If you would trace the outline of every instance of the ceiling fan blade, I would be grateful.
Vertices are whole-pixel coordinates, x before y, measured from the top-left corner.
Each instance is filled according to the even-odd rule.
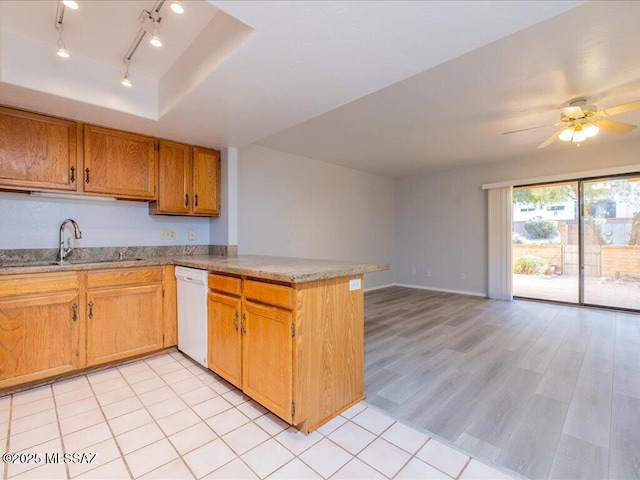
[[[504,131],[503,135],[522,132],[532,130],[543,128],[547,128],[547,127],[563,125],[562,121],[560,123],[544,125],[533,127],[517,130],[505,132]]]
[[[620,105],[606,109],[605,113],[610,116],[628,112],[633,110],[640,109],[640,100]]]
[[[606,119],[602,119],[595,122],[595,124],[603,130],[609,132],[620,134],[624,134],[633,131],[637,126],[617,121]]]
[[[555,141],[557,139],[564,129],[560,129],[552,135],[544,142],[537,147],[537,149],[540,149],[545,147],[549,145]]]

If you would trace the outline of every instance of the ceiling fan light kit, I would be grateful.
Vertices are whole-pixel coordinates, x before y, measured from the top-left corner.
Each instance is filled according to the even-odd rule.
[[[561,140],[567,142],[571,141],[575,143],[579,143],[598,134],[600,129],[596,124],[588,122],[589,123],[577,124],[566,128],[557,136]]]
[[[597,135],[601,129],[607,132],[622,134],[631,132],[637,126],[617,121],[608,119],[611,116],[635,110],[640,108],[640,100],[620,105],[599,111],[595,105],[588,105],[586,97],[570,101],[566,106],[561,107],[560,122],[555,124],[512,131],[503,134],[509,134],[551,126],[563,126],[536,148],[538,149],[546,147],[557,139],[566,142],[572,142],[578,145],[582,142]]]

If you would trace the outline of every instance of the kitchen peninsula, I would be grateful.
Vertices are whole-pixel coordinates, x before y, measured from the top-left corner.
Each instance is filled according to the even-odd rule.
[[[0,371],[0,386],[14,386],[22,382],[52,378],[61,374],[78,373],[93,365],[126,359],[175,346],[175,282],[171,281],[173,266],[180,265],[209,271],[208,316],[209,368],[280,417],[305,432],[311,431],[364,398],[364,346],[363,273],[387,270],[390,266],[264,256],[177,255],[95,262],[89,258],[82,262],[60,265],[50,264],[0,266],[0,328],[5,332],[1,363],[9,367]],[[124,307],[143,302],[154,317],[138,325],[153,332],[136,332],[142,344],[138,347],[126,346],[124,356],[114,352],[116,342],[109,337],[102,358],[97,353],[96,342],[105,341],[104,334],[124,340],[134,318],[117,315],[119,303]],[[43,330],[29,326],[40,321],[39,312],[46,311],[41,321],[50,329],[50,336],[65,336],[49,343],[66,348],[67,354],[58,352],[46,361],[43,353],[36,362],[25,350]],[[97,321],[107,318],[110,326],[97,335]],[[126,289],[138,297],[130,304],[126,304]],[[53,295],[55,300],[51,308],[42,308]],[[39,307],[31,305],[37,298]]]

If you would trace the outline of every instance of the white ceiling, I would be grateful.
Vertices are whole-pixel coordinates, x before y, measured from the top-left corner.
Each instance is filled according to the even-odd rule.
[[[64,38],[72,55],[67,64],[51,54],[55,48],[55,1],[0,2],[0,103],[207,146],[220,147],[252,143],[384,175],[398,176],[528,155],[555,130],[551,127],[502,137],[504,131],[558,122],[557,107],[573,97],[586,96],[601,108],[640,99],[640,62],[633,53],[640,40],[634,19],[640,18],[640,2],[520,1],[360,1],[356,2],[324,1],[185,1],[187,12],[182,19],[163,6],[162,32],[167,50],[159,56],[146,45],[137,52],[131,67],[134,86],[127,91],[118,83],[123,73],[122,58],[136,31],[138,13],[153,6],[154,1],[80,1],[80,10],[66,13]],[[605,133],[587,142],[606,142],[638,135],[636,131],[623,137]],[[615,118],[640,124],[640,112],[631,112]],[[559,142],[548,149],[576,148]]]
[[[143,0],[111,1],[99,0],[79,1],[81,8],[76,10],[65,8],[63,18],[63,38],[67,49],[74,54],[79,54],[116,67],[121,70],[123,59],[141,26],[139,18],[143,10],[151,11],[155,1]],[[147,43],[152,33],[151,21],[145,21],[146,36],[131,60],[132,75],[139,74],[158,80],[163,76],[215,15],[219,11],[212,4],[203,1],[191,2],[183,14],[179,15],[172,12],[167,1],[160,11],[161,20],[159,32],[165,40],[163,48],[156,48]],[[3,28],[16,32],[48,45],[49,49],[56,49],[57,33],[54,26],[58,2],[44,0],[3,0],[0,4],[0,16]]]

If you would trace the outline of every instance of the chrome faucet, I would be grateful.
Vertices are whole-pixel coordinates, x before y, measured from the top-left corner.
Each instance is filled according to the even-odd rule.
[[[64,230],[67,224],[67,223],[71,222],[73,226],[74,230],[74,235],[76,239],[82,239],[82,234],[77,223],[72,219],[67,219],[62,222],[60,227],[59,238],[59,244],[58,261],[63,262],[66,256],[71,253],[72,249],[71,245],[71,241],[69,238],[68,246],[66,249],[64,246]]]

